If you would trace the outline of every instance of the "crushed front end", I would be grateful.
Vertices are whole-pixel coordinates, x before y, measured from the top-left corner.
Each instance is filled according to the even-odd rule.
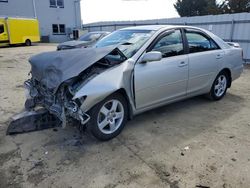
[[[61,120],[62,124],[62,127],[65,127],[67,123],[68,118],[73,118],[81,122],[82,125],[86,124],[90,118],[89,115],[83,112],[80,107],[83,101],[84,101],[84,97],[80,99],[72,100],[74,95],[75,94],[71,91],[72,87],[67,85],[66,83],[61,85],[59,89],[56,90],[54,89],[47,88],[46,85],[45,85],[38,81],[33,78],[30,79],[25,82],[26,95],[27,99],[25,103],[25,107],[27,110],[31,110],[36,108],[37,107],[43,107],[49,111],[50,113],[54,115]]]
[[[85,125],[90,120],[90,116],[84,110],[83,105],[88,96],[84,95],[75,97],[76,93],[83,88],[85,84],[106,70],[121,63],[126,59],[117,48],[111,47],[110,48],[94,49],[83,49],[77,50],[49,52],[40,54],[32,57],[29,61],[31,65],[31,78],[24,83],[26,96],[26,100],[25,105],[26,113],[20,114],[10,122],[10,128],[10,133],[17,132],[22,129],[18,129],[18,125],[22,126],[22,122],[28,126],[22,130],[29,130],[36,129],[38,121],[43,121],[43,127],[47,120],[47,124],[54,124],[50,120],[55,119],[59,120],[62,127],[65,127],[68,121],[73,118],[81,123],[81,125]],[[47,116],[47,119],[39,118]],[[28,122],[32,119],[31,123]]]

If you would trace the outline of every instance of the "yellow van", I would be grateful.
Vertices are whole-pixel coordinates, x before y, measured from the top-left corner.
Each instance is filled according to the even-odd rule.
[[[39,42],[40,40],[39,23],[37,19],[24,18],[20,18],[4,17],[6,18],[0,17],[0,46],[10,45],[15,44],[26,44],[24,45],[29,46],[34,42]]]

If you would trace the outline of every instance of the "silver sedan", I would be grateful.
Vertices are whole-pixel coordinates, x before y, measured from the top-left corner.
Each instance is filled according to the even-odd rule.
[[[54,52],[50,52],[30,58],[32,78],[26,82],[29,94],[26,104],[27,109],[33,109],[37,106],[42,106],[61,120],[64,127],[69,117],[80,121],[82,125],[86,125],[96,138],[103,140],[108,140],[113,138],[121,132],[127,121],[135,115],[151,109],[191,97],[205,94],[212,100],[219,100],[223,98],[234,80],[240,77],[243,70],[243,54],[241,48],[230,46],[221,39],[210,32],[199,28],[184,26],[168,26],[159,25],[155,26],[144,26],[127,28],[116,31],[99,41],[94,48]]]

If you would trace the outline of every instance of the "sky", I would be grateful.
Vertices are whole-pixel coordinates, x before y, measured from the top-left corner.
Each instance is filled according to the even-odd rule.
[[[81,11],[83,24],[96,22],[103,21],[119,21],[138,20],[155,19],[166,18],[179,17],[173,5],[177,0],[81,0]]]

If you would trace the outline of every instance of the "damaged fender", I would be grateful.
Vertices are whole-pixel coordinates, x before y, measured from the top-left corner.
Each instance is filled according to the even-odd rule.
[[[121,64],[108,70],[97,76],[84,85],[74,96],[74,100],[78,98],[85,97],[87,97],[86,98],[81,107],[81,109],[85,112],[86,112],[91,109],[94,105],[101,101],[111,94],[119,90],[120,89],[124,89],[126,93],[129,100],[130,106],[133,110],[134,108],[134,101],[132,96],[131,89],[133,86],[132,72],[134,65],[134,60],[130,59],[127,60]]]

